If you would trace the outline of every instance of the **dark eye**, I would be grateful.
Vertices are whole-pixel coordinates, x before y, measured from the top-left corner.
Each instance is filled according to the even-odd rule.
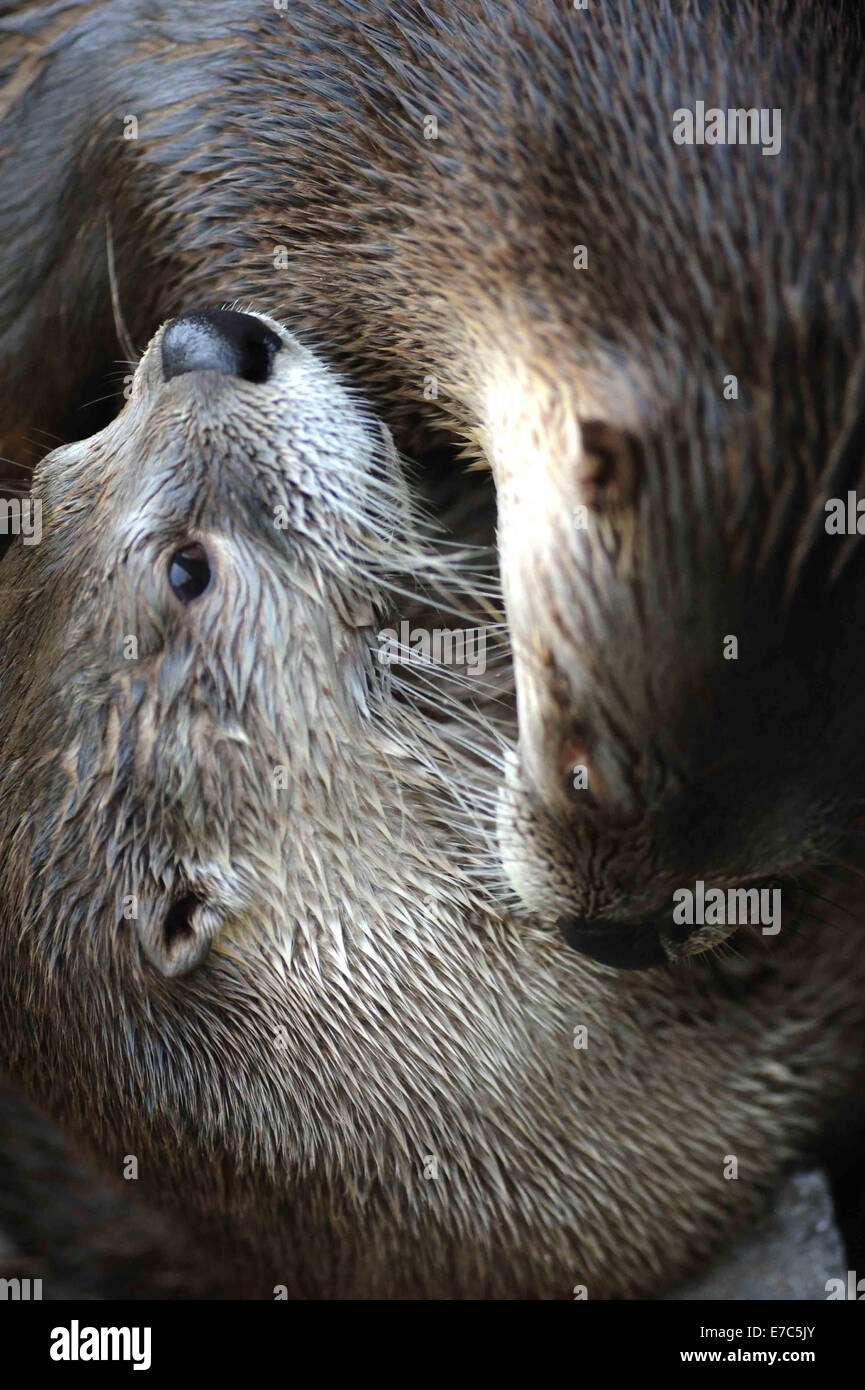
[[[170,558],[168,566],[168,579],[173,592],[182,603],[189,603],[201,596],[208,587],[212,576],[211,566],[206,552],[200,543],[190,543],[175,551]]]

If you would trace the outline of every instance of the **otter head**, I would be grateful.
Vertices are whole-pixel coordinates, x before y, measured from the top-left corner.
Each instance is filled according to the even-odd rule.
[[[634,101],[634,66],[612,60],[600,28],[573,23],[562,49],[579,44],[584,83],[577,93],[564,61],[541,59],[557,116],[537,131],[525,113],[507,237],[507,293],[476,310],[484,348],[464,329],[459,360],[483,449],[496,476],[503,585],[515,659],[520,736],[499,811],[501,856],[525,905],[560,921],[572,946],[613,965],[644,967],[714,944],[744,922],[769,935],[782,927],[794,885],[835,863],[863,808],[863,545],[856,510],[865,459],[865,293],[861,151],[861,82],[833,60],[837,36],[817,25],[814,48],[835,76],[825,84],[795,38],[744,5],[714,41],[698,19],[641,10],[621,42],[638,48],[640,102]],[[676,108],[745,108],[756,94],[783,113],[784,145],[773,158],[753,143],[678,144],[672,135]]]
[[[397,1070],[408,1046],[398,1032],[374,1023],[380,969],[408,976],[416,947],[407,902],[445,901],[451,881],[417,849],[442,790],[383,665],[376,637],[393,587],[405,593],[425,572],[391,438],[331,372],[272,319],[217,310],[172,321],[155,336],[137,369],[128,404],[108,428],[43,460],[31,489],[42,508],[42,541],[16,540],[3,560],[0,811],[0,933],[11,988],[3,994],[3,1064],[36,1098],[110,1154],[135,1134],[136,1152],[172,1151],[157,1168],[199,1193],[194,1167],[230,1149],[233,1164],[276,1164],[279,1181],[314,1149],[345,1153],[346,1133],[322,1115],[382,1106],[388,1055]],[[373,1121],[354,1126],[353,1143],[374,1145]],[[336,1034],[355,1060],[342,1067],[333,1056]],[[363,1153],[356,1172],[376,1162]],[[389,945],[369,950],[376,933]]]
[[[31,720],[43,749],[16,750],[7,698],[5,752],[53,787],[34,840],[32,869],[49,880],[56,861],[95,855],[111,884],[111,904],[95,888],[92,906],[100,927],[140,944],[151,963],[169,977],[199,964],[214,937],[246,912],[298,922],[297,889],[287,887],[286,867],[298,852],[291,825],[308,801],[326,808],[310,784],[339,778],[340,740],[363,719],[378,596],[373,577],[393,562],[386,548],[398,521],[399,471],[390,439],[310,353],[267,318],[221,310],[173,320],[156,335],[134,376],[130,401],[115,422],[93,439],[58,450],[42,464],[32,488],[45,517],[42,543],[9,556],[4,652],[34,694],[20,693],[13,728]],[[306,888],[306,905],[336,886],[323,881]],[[53,760],[54,772],[35,773],[31,757]],[[61,846],[63,816],[68,820],[70,845]]]
[[[547,400],[542,381],[511,391],[493,408],[503,577],[514,650],[521,735],[499,806],[500,845],[513,885],[529,908],[559,919],[567,941],[590,956],[620,967],[647,967],[715,945],[743,923],[777,935],[790,894],[842,857],[865,808],[865,650],[859,636],[865,615],[865,555],[855,512],[865,458],[865,370],[857,308],[840,290],[828,307],[816,292],[781,303],[763,354],[720,319],[696,366],[672,344],[650,378],[631,343],[631,375],[613,354],[594,378],[575,372],[584,390]]]

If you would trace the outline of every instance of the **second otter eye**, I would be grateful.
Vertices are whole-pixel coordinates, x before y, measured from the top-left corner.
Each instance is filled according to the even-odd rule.
[[[201,596],[209,586],[212,575],[211,563],[203,546],[196,542],[181,547],[172,554],[168,563],[168,579],[173,592],[182,603],[189,603]]]

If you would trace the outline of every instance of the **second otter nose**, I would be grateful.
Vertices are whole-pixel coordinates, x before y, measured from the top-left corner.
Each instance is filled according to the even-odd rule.
[[[170,380],[184,373],[203,371],[215,371],[256,383],[266,382],[271,373],[273,360],[281,345],[281,340],[266,324],[253,315],[222,309],[211,309],[176,318],[166,325],[161,339],[161,357],[165,379]]]

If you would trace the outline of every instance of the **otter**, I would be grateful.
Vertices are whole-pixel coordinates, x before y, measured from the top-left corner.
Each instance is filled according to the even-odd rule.
[[[52,451],[34,472],[31,495],[43,508],[40,544],[16,536],[2,563],[0,718],[0,1067],[20,1090],[133,1191],[157,1206],[245,1297],[636,1297],[662,1291],[718,1251],[861,1079],[865,964],[856,936],[829,920],[770,941],[756,932],[742,937],[736,989],[687,964],[623,973],[571,951],[550,920],[504,907],[491,816],[509,739],[467,677],[436,668],[416,674],[381,661],[379,636],[413,608],[483,617],[493,603],[475,555],[438,537],[419,509],[387,430],[340,378],[272,316],[223,308],[181,316],[159,329],[139,364],[124,411],[97,435]]]
[[[863,126],[861,7],[836,0],[692,0],[576,6],[536,0],[301,0],[268,8],[253,0],[193,0],[154,12],[143,0],[71,2],[8,11],[0,21],[0,372],[0,449],[17,460],[38,429],[64,437],[92,432],[76,405],[101,395],[100,372],[116,355],[114,311],[120,305],[135,343],[196,303],[226,300],[276,308],[286,323],[347,373],[412,453],[444,438],[488,463],[496,481],[502,579],[518,687],[519,743],[502,779],[495,818],[502,869],[525,908],[559,924],[575,949],[620,967],[651,967],[721,941],[724,930],[677,932],[672,895],[699,882],[716,893],[780,885],[805,911],[827,870],[834,904],[844,863],[860,861],[862,755],[861,544],[823,531],[823,505],[855,488],[862,460]]]

